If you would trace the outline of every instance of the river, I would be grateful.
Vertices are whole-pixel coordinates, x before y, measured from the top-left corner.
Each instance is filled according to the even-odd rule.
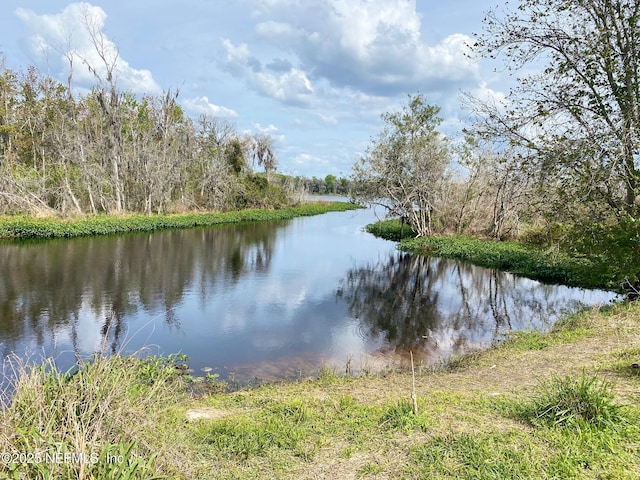
[[[78,357],[86,358],[95,352],[156,354],[185,353],[196,376],[206,370],[237,382],[266,381],[312,374],[324,366],[342,372],[371,371],[405,363],[411,350],[417,363],[432,364],[445,360],[448,356],[487,346],[511,329],[547,329],[563,313],[575,311],[583,306],[608,303],[616,296],[612,293],[550,285],[449,260],[414,256],[396,251],[394,243],[379,239],[363,231],[363,227],[377,219],[374,210],[358,210],[290,220],[115,236],[0,244],[0,353],[38,361],[44,356],[54,357],[60,368],[69,368]]]

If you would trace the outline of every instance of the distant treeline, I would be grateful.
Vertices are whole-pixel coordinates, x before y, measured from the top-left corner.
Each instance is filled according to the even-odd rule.
[[[72,95],[70,88],[30,67],[25,71],[10,71],[0,55],[0,214],[65,214],[127,212],[153,213],[203,210],[225,211],[247,208],[278,208],[296,204],[307,192],[347,194],[349,181],[329,175],[323,180],[274,174],[277,163],[272,138],[264,134],[251,135],[238,133],[231,124],[221,119],[204,116],[194,119],[187,116],[178,102],[178,92],[170,90],[159,96],[136,97],[132,93],[119,91],[114,82],[97,81],[97,85],[86,95]],[[253,172],[259,166],[260,173]]]

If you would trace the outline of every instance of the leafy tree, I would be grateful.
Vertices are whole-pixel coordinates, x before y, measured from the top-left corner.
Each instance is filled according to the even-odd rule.
[[[336,177],[331,174],[327,174],[325,178],[325,183],[326,193],[336,193]]]
[[[412,95],[400,111],[383,114],[384,128],[367,150],[367,154],[354,165],[352,177],[354,184],[353,196],[355,200],[371,205],[377,204],[387,208],[390,216],[399,216],[409,223],[418,236],[432,235],[434,228],[434,216],[437,212],[449,157],[448,143],[445,137],[436,130],[442,120],[438,117],[439,107],[427,104],[421,94]]]
[[[349,193],[349,189],[350,183],[348,179],[343,177],[338,178],[337,193],[342,195],[346,195]]]
[[[609,211],[620,217],[626,214],[637,217],[639,208],[640,156],[640,0],[522,0],[516,10],[493,9],[485,18],[485,32],[477,37],[476,50],[485,57],[504,57],[508,69],[525,71],[503,106],[475,100],[474,105],[482,120],[477,129],[484,135],[501,138],[520,148],[530,172],[537,175],[544,184],[556,186],[560,192],[572,192],[573,200],[608,206]],[[534,66],[537,73],[529,73],[528,66]]]

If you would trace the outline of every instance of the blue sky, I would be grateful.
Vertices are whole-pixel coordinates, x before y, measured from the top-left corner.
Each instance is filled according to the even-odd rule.
[[[102,38],[105,52],[118,54],[116,72],[120,88],[138,93],[160,94],[168,89],[180,89],[179,101],[187,113],[195,117],[203,113],[224,118],[241,132],[268,133],[274,138],[279,167],[282,173],[310,176],[348,176],[353,165],[382,127],[381,113],[399,108],[410,93],[422,92],[430,103],[441,106],[444,132],[454,136],[468,120],[469,113],[460,108],[460,92],[467,92],[480,97],[503,97],[507,88],[505,74],[495,73],[493,65],[469,60],[465,55],[473,33],[481,31],[484,12],[502,2],[486,0],[262,0],[184,0],[180,2],[165,0],[98,0],[72,3],[58,0],[3,0],[0,22],[0,49],[9,68],[25,69],[29,64],[65,83],[69,75],[68,52],[76,52],[73,68],[73,90],[81,93],[95,82],[80,58],[97,67],[100,63],[86,25]]]

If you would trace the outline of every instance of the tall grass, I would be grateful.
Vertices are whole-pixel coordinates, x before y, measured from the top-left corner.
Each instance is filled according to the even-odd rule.
[[[0,450],[3,454],[0,470],[1,478],[28,479],[151,479],[167,473],[163,467],[169,454],[151,447],[148,440],[154,428],[154,418],[162,414],[168,399],[174,399],[181,380],[173,356],[168,359],[124,357],[118,356],[108,357],[97,356],[91,361],[87,361],[67,372],[60,372],[50,359],[39,365],[29,364],[15,357],[10,363],[11,375],[15,379],[5,394],[5,407],[0,410]]]

